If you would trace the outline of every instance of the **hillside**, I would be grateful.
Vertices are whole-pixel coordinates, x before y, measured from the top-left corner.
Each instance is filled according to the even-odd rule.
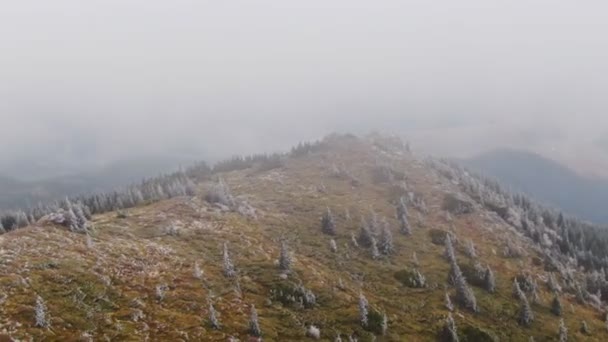
[[[608,223],[608,216],[604,203],[608,202],[608,180],[600,178],[593,178],[581,176],[574,171],[554,161],[545,158],[537,154],[520,150],[500,149],[491,151],[464,161],[465,164],[478,171],[496,178],[516,189],[576,216],[599,223]]]
[[[320,340],[334,341],[339,333],[342,340],[377,341],[438,341],[450,311],[445,306],[446,291],[455,307],[452,314],[461,341],[529,341],[557,341],[560,319],[550,312],[554,295],[547,285],[551,273],[564,288],[559,294],[570,341],[607,341],[604,311],[592,306],[590,297],[578,300],[571,281],[584,278],[580,268],[564,270],[551,268],[549,247],[545,248],[523,234],[520,222],[513,222],[511,212],[501,218],[499,210],[489,211],[486,202],[465,194],[463,183],[447,165],[421,161],[396,140],[378,136],[365,137],[330,136],[316,149],[283,157],[279,164],[239,167],[234,171],[191,173],[196,183],[196,194],[137,205],[126,212],[111,211],[92,216],[88,235],[71,231],[53,221],[48,214],[32,225],[0,235],[1,340],[70,341],[206,341],[249,340],[251,306],[255,304],[264,341],[305,341],[307,328],[313,325],[320,330]],[[446,240],[454,240],[455,256],[476,298],[478,313],[458,304],[457,288],[447,285],[450,263],[445,256]],[[522,301],[512,297],[515,277],[528,296],[534,319],[528,326],[520,322]],[[356,247],[352,237],[359,237],[363,226],[370,228],[380,243],[380,254],[376,255],[359,240]],[[476,262],[485,270],[489,266],[497,279],[494,294],[474,278]],[[401,198],[405,199],[411,235],[404,234],[396,214]],[[336,236],[322,233],[321,218],[328,208],[332,211]],[[229,187],[234,207],[219,204],[210,194],[217,195],[219,181],[226,196]],[[291,259],[291,272],[280,271],[281,240]],[[223,250],[225,243],[237,275],[227,278]],[[360,295],[367,299],[367,328],[361,327]],[[220,329],[212,329],[210,318],[210,302],[217,311]],[[384,255],[387,240],[384,219],[393,238],[393,252]],[[36,326],[37,295],[45,304],[38,306],[38,315],[49,328]],[[591,331],[585,334],[579,330],[584,320]],[[420,285],[415,269],[427,279]],[[386,333],[382,328],[383,312],[386,316]],[[337,242],[333,251],[329,240]]]

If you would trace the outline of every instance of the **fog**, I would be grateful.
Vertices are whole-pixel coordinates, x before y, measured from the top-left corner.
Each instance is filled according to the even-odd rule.
[[[605,2],[463,0],[459,1],[249,1],[67,0],[45,1],[22,0],[4,4],[0,16],[0,122],[0,172],[19,174],[19,169],[43,165],[53,172],[69,172],[131,157],[176,155],[213,160],[230,154],[280,150],[300,141],[314,139],[333,131],[365,132],[376,129],[411,137],[422,144],[449,145],[454,136],[476,146],[492,143],[496,127],[516,127],[530,132],[554,132],[542,135],[577,145],[583,139],[595,139],[605,133],[608,83],[608,25]],[[491,134],[464,136],[476,126]],[[507,144],[513,136],[503,137]]]

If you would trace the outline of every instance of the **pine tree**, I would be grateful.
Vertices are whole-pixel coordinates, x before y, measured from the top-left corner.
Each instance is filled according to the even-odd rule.
[[[581,320],[581,328],[580,330],[582,334],[587,335],[591,335],[591,332],[587,323],[583,320],[582,322]]]
[[[210,300],[209,305],[209,323],[212,328],[216,330],[219,330],[221,327],[220,323],[217,316],[218,316],[216,311],[213,305]]]
[[[472,240],[468,240],[465,246],[466,255],[473,259],[477,258],[477,254],[475,246]]]
[[[558,296],[556,295],[555,295],[552,301],[551,307],[551,311],[554,315],[558,316],[561,316],[562,312],[562,306]]]
[[[407,217],[408,215],[407,208],[405,202],[405,198],[401,197],[397,207],[397,217],[400,223],[400,230],[402,234],[407,235],[411,235],[411,228]]]
[[[291,270],[292,260],[286,243],[283,239],[281,242],[280,251],[279,266],[282,271],[288,272]]]
[[[494,293],[496,290],[496,283],[493,271],[491,269],[488,265],[487,267],[484,276],[484,285],[486,290],[490,293]]]
[[[387,223],[385,223],[380,238],[380,250],[382,254],[386,255],[390,255],[394,253],[393,237],[389,227]]]
[[[521,289],[520,285],[516,278],[515,277],[513,284],[513,297],[521,301],[523,297],[524,299],[526,298],[525,295]]]
[[[447,259],[447,260],[451,262],[456,260],[455,254],[452,242],[450,236],[450,234],[446,234],[445,241],[445,250],[444,255]]]
[[[450,313],[446,319],[442,334],[442,339],[440,340],[447,342],[459,342],[456,325],[451,313]]]
[[[363,294],[364,293],[360,292],[359,301],[359,310],[360,320],[362,327],[366,328],[368,325],[368,308],[369,304],[366,298]]]
[[[456,294],[456,299],[458,303],[473,312],[478,312],[479,310],[477,306],[476,300],[475,296],[473,292],[466,282],[466,281],[462,273],[457,273],[455,278]]]
[[[557,292],[561,292],[561,287],[555,277],[553,273],[551,273],[550,275],[549,273],[548,285],[549,289],[554,292],[557,293]]]
[[[427,285],[425,276],[420,272],[416,269],[414,269],[412,273],[413,273],[413,278],[409,281],[417,288],[425,288]]]
[[[323,216],[322,215],[321,224],[322,232],[329,235],[336,235],[336,230],[335,221],[331,212],[329,208],[327,208],[327,209]]]
[[[449,295],[447,291],[445,293],[445,297],[444,302],[446,309],[447,309],[451,312],[454,311],[454,305],[453,305]]]
[[[559,342],[567,342],[568,340],[568,330],[565,324],[563,319],[560,319],[559,328],[558,338]]]
[[[372,236],[371,241],[371,254],[373,259],[377,259],[381,256],[380,255],[377,245],[376,239]]]
[[[354,247],[359,247],[359,244],[357,238],[356,238],[354,233],[352,232],[350,233],[351,237],[351,242]]]
[[[235,277],[236,273],[234,265],[230,257],[227,245],[227,243],[224,243],[223,248],[223,265],[224,275],[229,278]]]
[[[418,260],[416,252],[413,252],[412,257],[412,263],[415,267],[419,267],[420,265],[419,260]]]
[[[48,328],[50,327],[50,323],[47,312],[47,308],[45,303],[41,296],[37,296],[36,300],[35,311],[35,323],[37,327],[44,328]]]
[[[195,262],[193,270],[193,277],[196,279],[202,279],[203,273],[198,262]]]
[[[163,301],[165,298],[166,292],[168,288],[169,287],[165,284],[160,284],[155,287],[155,292],[156,298],[159,303]]]
[[[520,299],[521,305],[519,317],[519,323],[524,326],[530,326],[532,322],[534,319],[534,315],[532,310],[527,299],[524,294],[524,296]]]
[[[412,233],[410,224],[407,218],[407,216],[403,215],[401,216],[399,216],[400,230],[400,232],[404,235],[408,236]]]
[[[333,253],[337,253],[338,251],[337,243],[336,243],[335,239],[331,238],[329,243],[330,245],[330,251]]]
[[[383,313],[381,327],[382,335],[385,336],[386,336],[388,329],[388,319],[386,313]]]
[[[251,310],[249,324],[249,332],[252,336],[257,337],[261,337],[262,333],[259,324],[257,311],[254,305],[252,303],[251,308]]]
[[[358,244],[364,247],[370,247],[372,243],[373,235],[371,231],[370,230],[368,223],[364,220],[362,220],[359,235],[357,240]]]
[[[397,215],[398,217],[407,216],[408,214],[405,197],[401,197],[399,200],[397,207]]]

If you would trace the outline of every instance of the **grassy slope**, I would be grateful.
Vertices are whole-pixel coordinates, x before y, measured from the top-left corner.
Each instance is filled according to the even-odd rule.
[[[550,294],[542,284],[541,305],[533,305],[536,319],[531,328],[522,328],[515,322],[519,306],[511,297],[512,278],[522,269],[541,276],[545,273],[533,265],[534,251],[522,259],[507,259],[500,256],[505,238],[514,236],[507,226],[481,211],[447,222],[439,208],[445,191],[456,190],[456,186],[436,176],[410,156],[384,155],[367,144],[358,143],[350,147],[337,144],[330,151],[303,158],[289,160],[283,168],[265,172],[246,170],[222,174],[234,194],[248,199],[258,210],[258,220],[248,219],[235,213],[222,213],[196,198],[178,198],[131,210],[128,219],[118,219],[114,212],[95,217],[94,248],[87,248],[84,237],[56,227],[30,227],[0,236],[0,285],[4,300],[0,307],[0,322],[5,333],[17,338],[40,340],[85,340],[84,331],[97,339],[140,341],[144,339],[172,341],[187,340],[225,341],[231,335],[246,340],[249,305],[256,304],[265,341],[304,340],[304,325],[313,323],[320,327],[323,340],[333,340],[336,332],[349,333],[357,331],[364,341],[370,337],[358,325],[357,298],[361,289],[373,307],[386,312],[389,319],[389,334],[377,341],[434,341],[447,313],[443,306],[444,286],[449,266],[442,257],[443,247],[431,244],[429,228],[453,229],[460,240],[474,239],[482,262],[490,265],[497,273],[498,293],[491,295],[478,288],[474,289],[481,311],[478,315],[459,310],[453,315],[460,330],[472,326],[490,331],[504,341],[525,341],[532,335],[538,341],[555,340],[559,320],[549,313]],[[388,184],[373,184],[370,171],[378,157],[389,159],[394,169],[406,171],[408,188],[424,195],[430,210],[423,227],[416,227],[412,236],[406,237],[398,234],[393,205],[396,190]],[[279,278],[276,262],[280,237],[287,239],[294,256],[294,270],[287,281],[301,282],[317,294],[318,304],[314,309],[297,309],[268,301],[270,290],[287,282]],[[388,219],[394,231],[396,256],[373,261],[368,250],[350,246],[350,232],[358,232],[361,216],[368,216],[371,209]],[[601,314],[576,304],[573,298],[563,297],[564,315],[572,340],[602,341],[608,339]],[[411,267],[412,252],[417,252],[421,270],[436,287],[417,289],[404,288],[394,277],[394,272]],[[319,218],[326,205],[336,213],[338,253],[330,252],[328,237],[320,233]],[[222,277],[221,246],[225,240],[229,243],[233,260],[238,268],[242,297],[235,292],[235,281]],[[51,330],[33,327],[35,293],[45,298],[52,318]],[[329,176],[332,163],[344,164],[362,183],[355,188],[347,181]],[[216,332],[207,327],[207,299],[212,297],[224,328]],[[162,230],[172,222],[179,222],[180,236],[166,236]],[[155,286],[166,283],[169,287],[163,302],[156,301]],[[578,333],[582,318],[590,325],[593,335],[589,338]],[[204,280],[195,280],[192,270],[196,260],[204,271]],[[140,309],[146,317],[135,322],[131,314]],[[465,264],[469,260],[458,250],[459,261]],[[347,287],[337,289],[340,277]],[[321,183],[328,189],[324,193],[317,190]],[[346,208],[353,219],[346,220]],[[201,192],[210,184],[202,183]]]

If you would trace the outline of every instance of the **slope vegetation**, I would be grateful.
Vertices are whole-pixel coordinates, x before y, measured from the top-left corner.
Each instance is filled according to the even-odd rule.
[[[384,137],[330,136],[318,151],[287,158],[272,168],[255,166],[198,177],[197,196],[179,197],[133,208],[125,213],[110,212],[93,216],[90,235],[74,233],[44,218],[27,227],[0,236],[1,339],[64,341],[114,340],[129,341],[200,341],[255,340],[251,320],[252,305],[257,310],[259,329],[265,341],[291,341],[311,339],[350,341],[423,341],[450,340],[443,332],[448,315],[452,315],[460,341],[552,341],[558,338],[560,319],[550,311],[554,294],[547,285],[550,276],[539,248],[510,224],[460,191],[462,187],[415,157],[400,142]],[[571,340],[607,341],[605,314],[565,290],[557,294],[562,304],[561,314]],[[445,255],[447,235],[454,241],[455,257],[477,302],[478,313],[459,305],[456,288],[447,284],[451,266]],[[534,318],[528,325],[521,322],[522,301],[513,296],[515,278],[521,286],[534,282],[536,300],[526,291]],[[247,210],[209,200],[208,194],[217,190],[219,181],[234,203],[246,203]],[[475,275],[480,266],[494,271],[496,287],[492,294]],[[404,198],[411,235],[402,234],[402,225],[395,212]],[[362,226],[368,227],[378,243],[379,253],[360,242]],[[330,209],[336,235],[322,233],[321,218]],[[446,196],[451,195],[463,202],[446,208]],[[234,266],[235,276],[227,276],[226,258]],[[446,292],[454,305],[452,313],[446,306]],[[392,237],[392,251],[387,247],[387,229]],[[280,269],[287,254],[289,271]],[[586,322],[589,332],[581,332],[582,321]],[[209,318],[213,310],[217,322]]]

